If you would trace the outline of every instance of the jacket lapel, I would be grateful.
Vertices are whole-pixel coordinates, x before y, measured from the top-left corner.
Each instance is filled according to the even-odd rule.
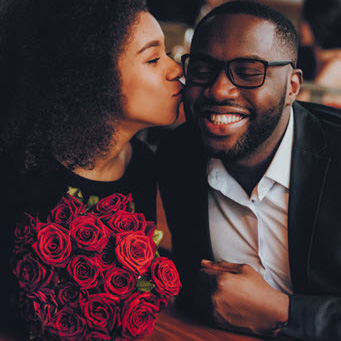
[[[210,236],[209,223],[208,200],[208,185],[206,172],[206,162],[203,168],[205,171],[201,176],[201,190],[198,194],[198,210],[200,218],[199,225],[200,223],[200,237],[199,244],[201,252],[201,259],[206,259],[213,260],[213,255]]]
[[[288,223],[288,231],[289,257],[292,281],[295,293],[306,293],[309,287],[308,278],[310,249],[318,214],[319,208],[320,198],[323,192],[324,184],[330,161],[326,143],[319,121],[303,107],[296,102],[294,105],[294,138],[292,154],[290,185]]]

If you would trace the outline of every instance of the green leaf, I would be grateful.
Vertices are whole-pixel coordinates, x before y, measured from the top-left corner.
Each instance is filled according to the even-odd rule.
[[[132,202],[129,204],[131,205],[132,213],[135,213],[135,204],[136,203]]]
[[[88,200],[87,207],[87,211],[89,211],[95,207],[99,201],[99,197],[92,195],[91,195]]]
[[[154,233],[152,238],[156,245],[156,246],[160,246],[159,245],[163,237],[163,231],[155,229]]]
[[[74,197],[81,202],[83,202],[83,196],[81,192],[78,188],[74,188],[70,186],[68,186],[68,190],[67,193]]]
[[[159,258],[160,256],[159,252],[157,250],[155,253],[155,258]]]
[[[143,292],[151,292],[151,290],[156,286],[152,283],[151,283],[147,280],[145,278],[141,277],[142,278],[138,279],[136,286],[137,290]]]

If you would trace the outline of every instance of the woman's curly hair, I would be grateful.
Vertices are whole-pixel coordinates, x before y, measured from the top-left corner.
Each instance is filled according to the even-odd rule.
[[[122,113],[122,99],[118,59],[126,45],[139,13],[147,10],[145,0],[6,0],[1,3],[0,13],[0,147],[2,152],[15,156],[24,166],[26,170],[44,167],[53,159],[64,162],[71,170],[77,167],[93,167],[95,160],[107,152],[114,136],[117,119]]]

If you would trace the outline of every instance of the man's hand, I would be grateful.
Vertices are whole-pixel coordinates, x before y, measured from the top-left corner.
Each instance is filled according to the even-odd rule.
[[[232,326],[250,331],[256,334],[271,330],[276,328],[279,322],[285,322],[288,320],[289,300],[288,296],[274,289],[249,265],[237,264],[222,262],[216,263],[204,260],[202,262],[202,269],[206,274],[216,277],[217,289],[212,296],[212,300],[216,322],[223,327],[228,327]]]

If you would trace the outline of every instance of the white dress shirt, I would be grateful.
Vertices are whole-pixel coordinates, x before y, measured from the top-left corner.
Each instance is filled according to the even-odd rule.
[[[292,294],[292,285],[289,266],[287,225],[291,156],[293,137],[293,111],[291,110],[290,118],[286,131],[278,149],[270,165],[262,178],[254,189],[250,198],[236,180],[228,173],[221,160],[213,158],[209,160],[208,169],[209,197],[209,227],[213,254],[216,261],[226,261],[236,263],[248,264],[261,274],[269,285],[282,292],[288,294]]]

